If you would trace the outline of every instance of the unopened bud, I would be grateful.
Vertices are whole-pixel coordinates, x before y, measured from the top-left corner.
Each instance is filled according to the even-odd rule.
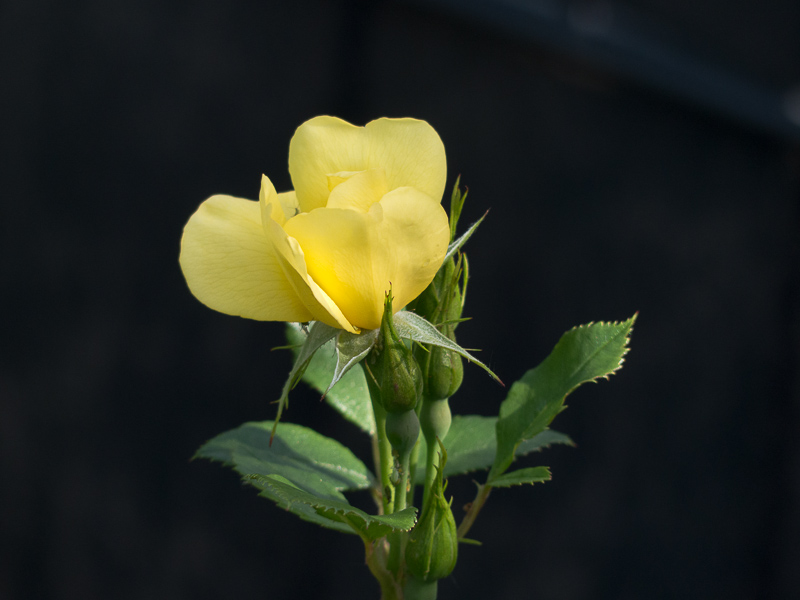
[[[452,416],[448,399],[434,400],[426,399],[420,412],[420,422],[423,433],[426,439],[432,441],[436,439],[444,440],[450,428],[452,420]]]
[[[462,382],[463,376],[463,363],[460,355],[452,350],[438,346],[433,346],[430,351],[430,356],[427,365],[427,377],[425,381],[425,390],[426,398],[436,400],[448,398],[455,394]]]
[[[457,550],[458,544],[456,523],[449,502],[445,501],[442,474],[442,470],[446,461],[446,453],[443,445],[439,442],[442,454],[441,463],[429,499],[424,508],[419,522],[410,534],[405,556],[408,569],[415,578],[425,582],[432,582],[448,576],[454,568],[457,560]]]
[[[388,413],[402,413],[415,408],[422,391],[422,380],[420,370],[411,350],[398,335],[394,327],[392,315],[392,295],[387,294],[384,313],[377,341],[368,358],[367,363],[375,379],[374,383],[379,389],[381,404]]]
[[[414,409],[397,413],[387,413],[386,417],[385,426],[386,435],[393,449],[397,451],[401,456],[412,449],[418,439],[420,430],[420,422]]]

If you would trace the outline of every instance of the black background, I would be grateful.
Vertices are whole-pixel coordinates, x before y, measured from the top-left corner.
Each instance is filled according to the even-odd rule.
[[[615,377],[577,391],[554,427],[572,435],[579,447],[552,449],[523,463],[550,465],[552,483],[494,492],[471,534],[483,547],[463,546],[455,574],[440,584],[440,598],[618,599],[656,598],[792,598],[800,585],[800,472],[798,368],[798,155],[796,131],[768,132],[641,82],[457,10],[419,3],[304,0],[284,2],[30,0],[5,3],[0,10],[2,76],[0,416],[0,599],[377,598],[358,541],[285,515],[219,466],[188,460],[209,437],[246,421],[272,418],[290,356],[269,350],[283,341],[281,324],[252,322],[215,313],[190,296],[177,263],[182,226],[199,203],[214,192],[256,198],[262,171],[282,190],[290,187],[286,159],[292,131],[312,115],[333,114],[359,124],[381,116],[412,116],[430,121],[448,149],[449,187],[459,172],[470,191],[464,222],[492,212],[468,246],[472,277],[460,343],[472,347],[509,383],[543,359],[564,331],[579,323],[640,315],[625,368]],[[595,6],[634,10],[662,29],[678,47],[765,90],[784,92],[800,80],[800,6],[792,0],[707,2],[632,0]],[[366,440],[308,391],[299,389],[286,416],[367,451]],[[473,366],[452,406],[457,413],[495,414],[505,392]],[[475,490],[465,477],[451,481],[457,517]]]

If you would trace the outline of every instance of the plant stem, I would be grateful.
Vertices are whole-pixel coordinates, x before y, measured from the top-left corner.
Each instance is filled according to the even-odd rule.
[[[380,479],[382,470],[381,465],[379,444],[376,425],[376,433],[372,434],[371,439],[371,443],[373,459],[373,468]],[[371,494],[376,504],[379,516],[384,514],[384,507],[383,503],[384,491],[378,490],[373,486],[371,490]]]
[[[376,426],[376,437],[377,443],[373,443],[373,454],[377,449],[377,454],[374,458],[381,484],[380,495],[383,500],[383,514],[392,514],[394,510],[392,487],[390,479],[393,467],[392,450],[386,434],[385,424],[386,420],[386,412],[380,401],[380,391],[375,381],[374,376],[367,365],[365,360],[361,364],[364,370],[370,394]]]
[[[413,449],[400,456],[399,462],[400,466],[399,472],[400,478],[395,489],[394,500],[394,511],[398,512],[406,508],[409,477],[410,460]],[[408,535],[399,531],[388,536],[390,545],[389,554],[387,565],[390,570],[399,575],[405,548],[405,545]]]
[[[409,478],[410,460],[413,449],[400,456],[400,479],[396,488],[395,501],[395,512],[402,510],[407,507],[407,494],[409,486]]]
[[[363,539],[365,546],[365,561],[370,571],[377,580],[381,588],[381,600],[404,600],[403,592],[393,575],[386,567],[385,562],[385,554],[382,540],[371,542],[366,539]]]
[[[472,526],[479,513],[486,501],[492,488],[486,484],[482,485],[478,484],[478,492],[465,516],[457,530],[457,536],[459,539],[464,538]]]
[[[407,497],[407,503],[414,505],[415,490],[416,484],[416,477],[418,460],[421,444],[419,439],[418,439],[411,454],[409,469],[409,480],[408,485],[409,489]]]
[[[436,468],[439,463],[440,450],[435,436],[426,436],[427,451],[425,476],[423,492],[423,497],[422,506],[425,507],[436,476]]]

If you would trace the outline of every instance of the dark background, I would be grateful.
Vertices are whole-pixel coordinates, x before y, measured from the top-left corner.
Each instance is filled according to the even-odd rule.
[[[448,153],[450,186],[458,173],[470,190],[464,221],[492,212],[468,246],[472,277],[461,340],[510,383],[543,358],[565,330],[582,322],[623,319],[640,310],[626,367],[609,381],[580,389],[554,425],[578,441],[578,448],[555,448],[524,462],[552,466],[552,483],[495,492],[471,533],[484,547],[463,546],[456,572],[440,585],[440,598],[636,599],[641,598],[794,598],[800,585],[800,470],[798,368],[798,143],[800,52],[800,5],[794,0],[636,0],[568,4],[555,0],[434,2],[278,1],[30,0],[3,3],[0,14],[2,93],[0,253],[0,599],[150,599],[377,598],[359,541],[286,516],[220,466],[188,460],[209,437],[246,421],[268,419],[291,359],[269,349],[283,342],[281,324],[249,322],[209,311],[189,294],[177,263],[182,226],[199,203],[214,192],[256,198],[262,171],[287,190],[287,147],[295,127],[315,114],[335,114],[360,125],[380,116],[412,116],[428,120],[441,135]],[[287,417],[366,450],[366,441],[309,392],[298,389]],[[495,414],[505,392],[477,368],[469,368],[454,412]],[[475,490],[465,477],[451,481],[457,517]]]

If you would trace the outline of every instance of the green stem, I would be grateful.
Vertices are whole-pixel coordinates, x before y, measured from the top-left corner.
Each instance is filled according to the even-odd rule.
[[[425,436],[427,447],[425,478],[423,492],[423,497],[422,506],[424,507],[428,501],[431,489],[435,480],[437,472],[436,468],[439,463],[440,450],[435,435],[431,436]]]
[[[376,432],[371,437],[371,441],[373,460],[373,467],[376,473],[378,473],[379,478],[382,471],[381,462],[381,456],[376,425]],[[370,491],[373,498],[376,504],[379,515],[385,514],[383,504],[384,492],[377,489],[373,486]]]
[[[457,530],[457,537],[460,539],[464,538],[472,526],[479,513],[486,501],[492,488],[487,484],[482,485],[478,484],[478,492],[465,516]]]
[[[381,600],[404,600],[404,594],[395,578],[385,565],[386,559],[383,549],[383,541],[379,540],[372,542],[362,538],[365,545],[365,561],[370,571],[378,582],[381,588]]]
[[[383,514],[392,514],[394,510],[392,487],[390,479],[393,467],[392,450],[385,431],[386,413],[380,401],[380,391],[373,375],[365,361],[361,363],[364,370],[370,394],[376,426],[376,437],[377,443],[373,443],[373,454],[377,449],[377,454],[374,458],[381,484],[380,496],[383,500]]]
[[[413,450],[406,453],[400,457],[400,479],[398,483],[395,498],[395,512],[402,510],[407,507],[407,494],[409,486],[409,476],[410,460]]]
[[[409,489],[407,497],[407,502],[414,506],[415,487],[417,468],[421,443],[419,438],[413,449],[411,456],[409,470],[409,484],[408,482]]]
[[[407,504],[407,495],[408,489],[410,460],[413,450],[402,454],[399,459],[400,467],[399,473],[400,477],[395,489],[394,500],[394,511],[398,512],[406,508]],[[387,565],[392,572],[399,575],[405,548],[405,544],[408,536],[404,533],[400,532],[396,532],[388,536],[390,545],[389,554]]]

